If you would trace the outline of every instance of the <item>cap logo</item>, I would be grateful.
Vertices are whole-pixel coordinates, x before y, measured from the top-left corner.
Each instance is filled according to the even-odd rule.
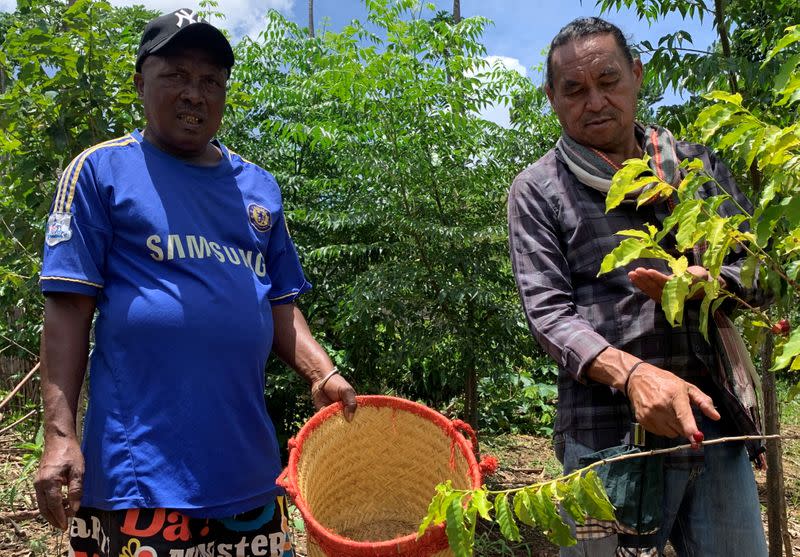
[[[178,28],[182,28],[185,23],[191,24],[198,23],[198,15],[191,10],[187,9],[182,9],[173,13],[177,18],[177,22],[176,24]]]

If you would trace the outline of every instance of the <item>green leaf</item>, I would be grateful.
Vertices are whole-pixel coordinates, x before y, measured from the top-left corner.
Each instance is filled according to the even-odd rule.
[[[435,523],[436,518],[442,514],[442,504],[444,501],[445,494],[440,490],[438,485],[436,494],[429,504],[427,513],[419,527],[417,534],[420,538],[431,524]]]
[[[658,242],[662,241],[671,230],[677,225],[683,222],[687,213],[694,211],[696,206],[699,210],[702,203],[700,200],[691,199],[683,201],[676,205],[671,214],[665,218],[662,224],[662,228],[656,235],[654,239]]]
[[[640,194],[637,199],[637,209],[657,199],[664,198],[664,199],[669,198],[675,189],[668,183],[664,182],[659,182],[652,187],[647,189]]]
[[[645,257],[650,258],[663,259],[668,261],[673,258],[659,246],[651,240],[645,241],[639,238],[629,238],[624,240],[610,253],[603,258],[598,276],[624,266],[636,259]]]
[[[500,531],[504,537],[512,541],[519,541],[520,537],[518,527],[514,519],[510,509],[506,493],[501,493],[495,498],[494,505],[496,513],[496,520],[500,527]]]
[[[530,510],[536,522],[551,542],[561,546],[570,546],[575,544],[576,542],[571,533],[570,529],[563,521],[555,505],[552,500],[555,481],[544,485],[530,496]]]
[[[488,498],[488,495],[485,489],[479,489],[472,492],[471,505],[475,507],[480,515],[484,520],[491,521],[490,511],[491,511],[493,507]]]
[[[762,68],[776,55],[792,44],[800,40],[800,26],[795,25],[787,28],[784,35],[769,52],[762,64]]]
[[[585,520],[586,511],[576,498],[574,491],[574,484],[579,483],[580,479],[576,476],[569,483],[557,482],[556,487],[560,500],[560,504],[563,510],[573,519],[576,524],[583,524]]]
[[[606,213],[619,206],[625,198],[627,194],[637,191],[655,182],[658,182],[658,178],[652,174],[652,170],[645,163],[642,167],[643,160],[633,159],[614,175],[611,186],[606,196]],[[650,174],[642,178],[636,178],[644,171]]]
[[[693,247],[696,241],[698,226],[698,219],[702,211],[702,203],[697,203],[689,204],[686,209],[680,213],[681,219],[678,224],[678,229],[676,236],[677,247],[680,251],[684,251]]]
[[[737,106],[741,106],[742,102],[742,95],[738,93],[732,94],[725,91],[716,90],[702,96],[709,100],[714,100],[727,103],[733,104]]]
[[[688,261],[685,256],[681,256],[676,259],[670,262],[670,267],[673,274],[678,275],[683,275],[688,268]]]
[[[782,91],[786,87],[797,68],[800,63],[800,52],[790,57],[781,67],[781,69],[775,79],[775,89],[778,91]]]
[[[680,325],[682,322],[684,303],[688,295],[691,283],[691,279],[685,275],[676,275],[667,281],[663,289],[661,303],[664,312],[668,322],[673,326]]]
[[[792,402],[800,393],[800,382],[793,385],[789,391],[786,396],[786,402]]]
[[[548,537],[552,542],[561,547],[568,547],[576,544],[577,542],[571,531],[570,527],[566,524],[557,516],[551,523],[551,528]]]
[[[631,182],[624,182],[620,179],[616,187],[612,184],[611,188],[606,196],[606,213],[617,207],[623,202],[628,194],[638,191],[651,185],[655,188],[662,185],[664,183],[659,181],[655,176],[645,176],[644,178],[640,178]],[[667,188],[671,187],[667,183]],[[620,170],[615,176],[619,175]]]
[[[723,151],[729,148],[736,146],[744,139],[746,135],[751,133],[761,125],[758,121],[746,120],[731,128],[729,132],[725,133],[717,143],[716,147],[719,151]]]
[[[549,530],[551,521],[558,513],[556,508],[544,488],[540,488],[533,493],[529,498],[529,510],[531,515],[542,530],[545,531]]]
[[[612,252],[605,256],[602,262],[598,276],[604,274],[622,266],[626,265],[632,261],[639,258],[647,246],[640,241],[635,239],[626,239],[621,242]]]
[[[707,244],[706,250],[703,256],[703,263],[711,275],[718,276],[722,264],[731,242],[727,226],[727,218],[716,216],[711,217],[704,227]]]
[[[536,524],[530,509],[531,504],[530,501],[530,494],[524,489],[514,495],[514,510],[516,515],[522,523],[531,526],[535,526]]]
[[[462,497],[451,499],[446,509],[446,524],[445,528],[450,548],[456,557],[470,557],[472,554],[469,532],[465,524],[464,510],[462,504]]]
[[[627,229],[616,232],[616,235],[636,238],[640,238],[648,241],[652,239],[652,235],[649,231],[634,229]]]
[[[695,199],[696,193],[708,180],[708,176],[702,168],[700,171],[692,171],[686,174],[679,184],[677,190],[682,202],[687,203],[694,202],[694,204],[700,204],[700,200]]]
[[[740,105],[735,103],[727,104],[714,104],[701,111],[696,120],[694,125],[702,131],[702,136],[704,141],[708,141],[714,136],[721,127],[729,125],[732,119],[740,109]],[[737,95],[732,95],[732,100],[741,100],[741,96]],[[724,96],[730,94],[722,92],[715,92],[720,93]]]
[[[770,371],[777,371],[786,368],[795,357],[800,354],[800,328],[795,327],[787,340],[779,345],[776,349],[776,355]]]
[[[589,516],[601,520],[613,521],[616,520],[614,509],[602,485],[602,483],[594,470],[590,470],[580,477],[579,481],[573,484],[573,491],[576,498],[586,511]]]

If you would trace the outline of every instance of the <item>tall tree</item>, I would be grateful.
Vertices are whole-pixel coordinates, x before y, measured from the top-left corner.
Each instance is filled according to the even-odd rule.
[[[469,370],[478,370],[476,383],[530,365],[536,352],[519,309],[506,248],[505,193],[515,173],[550,146],[527,132],[543,114],[532,109],[515,129],[504,129],[479,117],[483,107],[505,101],[507,91],[526,91],[534,104],[545,102],[529,80],[483,61],[484,49],[477,39],[486,22],[479,18],[464,19],[457,27],[447,20],[412,18],[413,2],[368,1],[370,28],[354,21],[340,33],[327,33],[313,41],[276,13],[270,14],[268,27],[258,41],[243,41],[237,66],[247,89],[255,92],[252,109],[240,111],[228,120],[232,144],[276,174],[283,186],[290,224],[314,289],[308,297],[310,319],[339,360],[340,368],[349,369],[365,392],[392,392],[441,406],[464,394]],[[477,418],[476,400],[466,400],[465,416]],[[450,81],[448,75],[465,76]]]
[[[0,320],[0,332],[18,346],[33,352],[37,351],[41,304],[37,283],[40,268],[39,253],[43,240],[45,218],[60,172],[73,157],[92,144],[121,135],[141,121],[136,94],[130,77],[134,55],[143,25],[156,14],[140,8],[114,8],[108,2],[93,0],[27,0],[18,2],[16,11],[6,15],[0,25],[2,45],[0,59],[0,71],[5,77],[4,89],[0,94],[0,159],[4,162],[0,177],[0,222],[3,232],[0,242],[0,307],[10,314]]]
[[[461,13],[460,0],[453,0],[453,20],[454,24],[458,24],[461,20]]]
[[[308,12],[308,32],[309,36],[313,38],[315,36],[314,25],[314,0],[308,0],[307,4]]]

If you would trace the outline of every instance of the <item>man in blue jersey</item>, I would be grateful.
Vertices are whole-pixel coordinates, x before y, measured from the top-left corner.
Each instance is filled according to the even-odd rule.
[[[42,385],[45,408],[45,447],[35,485],[40,512],[54,525],[70,532],[72,556],[293,555],[281,490],[274,484],[280,468],[277,440],[263,400],[265,363],[271,350],[309,382],[316,407],[342,401],[348,420],[356,410],[355,393],[314,338],[294,300],[309,288],[286,225],[279,187],[269,173],[231,152],[215,138],[225,106],[227,80],[234,61],[231,47],[222,33],[185,8],[155,19],[146,26],[138,54],[134,79],[148,121],[145,129],[92,147],[75,158],[61,176],[48,222],[41,280],[46,302],[41,349]],[[90,390],[82,447],[77,442],[76,413],[89,351],[89,333],[96,312],[95,344],[90,363]]]

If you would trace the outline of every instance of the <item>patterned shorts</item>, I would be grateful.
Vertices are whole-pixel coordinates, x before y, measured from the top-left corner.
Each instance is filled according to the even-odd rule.
[[[214,519],[192,518],[175,509],[133,509],[110,511],[82,507],[70,523],[70,557],[295,557],[288,523],[285,497],[277,497],[275,501],[267,505],[227,519]]]

